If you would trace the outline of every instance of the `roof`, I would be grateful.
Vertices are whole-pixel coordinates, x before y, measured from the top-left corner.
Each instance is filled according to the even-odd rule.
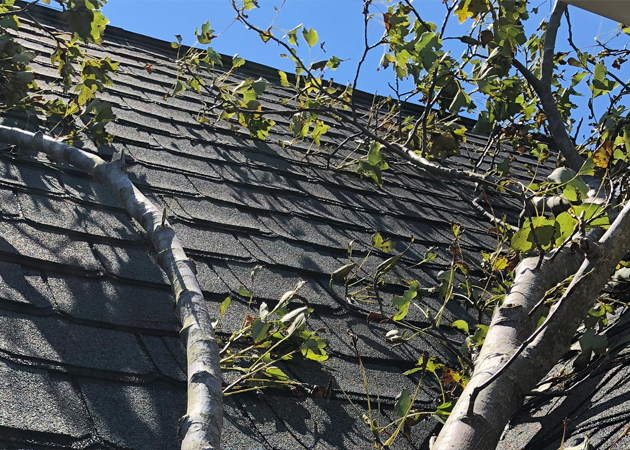
[[[615,21],[625,24],[630,24],[630,4],[624,0],[562,0],[566,3],[583,9]]]
[[[387,301],[380,305],[352,305],[338,301],[328,290],[329,275],[347,261],[347,244],[354,239],[355,254],[365,255],[374,230],[396,240],[399,252],[415,237],[404,263],[436,244],[442,257],[409,273],[402,264],[397,270],[428,285],[448,263],[452,221],[463,225],[462,248],[473,255],[496,245],[481,213],[459,194],[473,192],[473,186],[435,178],[400,161],[391,160],[393,176],[380,188],[355,174],[328,169],[327,156],[291,139],[285,117],[273,117],[280,125],[264,143],[227,127],[206,127],[195,120],[200,104],[197,96],[188,92],[163,100],[175,77],[174,52],[168,43],[109,27],[103,47],[92,50],[120,62],[119,72],[104,98],[112,103],[118,121],[107,126],[115,138],[113,147],[126,149],[129,175],[142,192],[160,207],[164,207],[188,254],[194,259],[205,298],[215,314],[227,294],[234,299],[218,335],[225,337],[239,326],[244,314],[253,313],[262,301],[272,304],[301,279],[309,282],[301,292],[314,310],[311,327],[325,330],[331,357],[325,364],[295,359],[282,369],[309,385],[327,386],[333,373],[336,381],[330,400],[273,389],[257,395],[240,394],[225,398],[223,449],[364,449],[373,446],[373,438],[361,415],[368,409],[360,369],[347,330],[355,333],[371,387],[378,392],[382,421],[392,420],[394,399],[403,388],[414,388],[417,375],[403,375],[425,350],[447,362],[455,360],[435,338],[418,338],[406,346],[390,347],[383,338],[391,325],[366,322],[366,311],[377,308],[390,315],[394,310]],[[0,447],[24,449],[69,448],[154,450],[178,448],[177,426],[186,404],[185,351],[181,343],[170,290],[139,227],[103,188],[76,170],[6,147],[0,153]],[[597,443],[611,444],[630,410],[614,392],[626,384],[627,370],[618,369],[614,378],[591,377],[578,397],[571,397],[569,433],[579,437],[594,430]],[[524,420],[503,444],[508,448],[558,448],[562,423],[545,419],[544,425]],[[53,46],[47,37],[24,18],[20,42],[38,54],[32,65],[40,77],[39,84],[53,84],[58,72],[49,63]],[[393,448],[426,448],[439,423],[429,418],[412,428],[413,444],[399,438]],[[461,156],[448,160],[451,166],[460,167],[478,159],[486,138],[470,135]],[[525,181],[531,169],[544,177],[550,170],[528,156],[515,155],[511,168]],[[278,72],[249,62],[233,75],[234,80],[262,76],[275,83]],[[241,285],[249,286],[250,271],[258,264],[263,267],[257,278],[254,306],[237,294]],[[446,312],[447,322],[460,318],[476,324],[476,314],[451,301]],[[35,6],[31,10],[47,27],[63,27],[56,12]],[[433,409],[437,385],[430,379],[423,384],[419,402]],[[616,410],[593,414],[585,409],[596,385],[604,386],[591,401],[603,408],[613,404]],[[494,203],[514,221],[519,208],[497,194]],[[277,105],[284,88],[276,84],[262,96],[268,106]],[[335,125],[325,137],[332,143],[342,141],[349,132]],[[390,255],[375,252],[368,264],[372,270]],[[426,298],[423,305],[437,311],[443,305],[434,298]],[[94,148],[87,147],[109,159],[113,146]],[[3,122],[29,126],[18,118],[4,115]],[[415,312],[411,323],[426,325],[426,318]],[[346,148],[331,159],[333,168],[348,152]],[[454,339],[464,339],[447,326],[443,331]],[[497,163],[485,155],[484,170]]]

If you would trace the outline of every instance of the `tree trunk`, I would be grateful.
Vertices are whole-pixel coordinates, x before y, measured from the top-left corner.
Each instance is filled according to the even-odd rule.
[[[482,450],[495,448],[507,423],[523,402],[525,397],[552,368],[569,348],[571,340],[616,266],[628,250],[630,239],[630,203],[624,208],[609,229],[597,243],[587,240],[586,259],[579,257],[577,253],[565,250],[552,261],[550,257],[546,257],[541,269],[535,269],[536,258],[528,258],[518,266],[514,283],[503,304],[494,316],[472,377],[431,450]],[[540,314],[528,314],[542,298],[547,290],[577,271],[562,298],[552,309],[544,324],[536,329]],[[480,388],[494,376],[495,380],[484,388]],[[514,355],[511,364],[504,365]]]

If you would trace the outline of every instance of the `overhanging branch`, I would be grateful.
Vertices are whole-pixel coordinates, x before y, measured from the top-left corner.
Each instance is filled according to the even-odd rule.
[[[565,3],[557,1],[549,21],[546,32],[541,67],[541,78],[539,79],[523,64],[515,58],[511,59],[513,66],[519,71],[532,87],[538,96],[549,125],[549,129],[559,150],[572,170],[578,173],[585,161],[577,151],[567,131],[552,93],[551,86],[552,76],[554,67],[555,45],[558,30],[562,16],[567,7]]]
[[[494,449],[509,419],[522,403],[525,397],[548,372],[566,351],[576,331],[618,262],[626,253],[630,239],[630,206],[627,205],[608,231],[585,257],[566,248],[555,255],[546,256],[541,269],[536,268],[537,258],[528,258],[517,266],[514,283],[504,302],[493,318],[472,377],[439,436],[432,450],[455,449]],[[544,298],[546,291],[572,275],[574,279],[563,297],[551,311],[542,329],[537,327],[541,314],[535,306]],[[597,234],[590,234],[591,239],[597,240]]]

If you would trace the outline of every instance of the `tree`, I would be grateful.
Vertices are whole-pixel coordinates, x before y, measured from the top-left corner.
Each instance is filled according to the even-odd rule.
[[[332,121],[344,125],[359,141],[356,158],[337,169],[352,170],[379,185],[387,182],[387,156],[393,155],[437,177],[480,184],[480,199],[489,199],[487,191],[510,196],[524,205],[520,229],[476,203],[493,224],[502,246],[474,271],[457,249],[459,225],[453,224],[454,247],[450,273],[434,292],[446,302],[462,297],[482,313],[495,312],[484,339],[469,335],[465,348],[459,351],[462,392],[433,448],[494,449],[510,417],[569,347],[572,338],[593,307],[610,275],[625,264],[622,260],[630,244],[626,172],[630,147],[630,122],[624,100],[630,87],[606,67],[619,68],[625,63],[629,50],[613,48],[611,41],[599,42],[599,53],[587,53],[574,46],[567,5],[557,1],[550,16],[530,38],[528,22],[536,12],[525,0],[445,0],[445,18],[441,26],[423,20],[421,12],[408,0],[391,5],[384,14],[369,0],[364,1],[365,44],[353,83],[345,87],[324,81],[324,75],[344,62],[335,55],[324,61],[306,62],[300,49],[318,44],[317,31],[299,25],[282,36],[272,27],[259,27],[249,19],[250,11],[259,6],[255,0],[232,1],[237,19],[269,44],[277,44],[285,56],[296,64],[295,74],[278,73],[277,83],[293,91],[280,110],[265,108],[259,98],[270,81],[249,79],[233,86],[227,77],[245,62],[235,56],[229,69],[214,71],[224,62],[212,48],[184,49],[179,38],[172,46],[178,50],[179,75],[173,87],[172,96],[190,88],[204,97],[206,107],[199,114],[199,122],[212,126],[217,120],[247,129],[252,136],[263,140],[275,124],[269,114],[290,116],[290,130],[296,140],[304,140],[333,154],[350,142],[350,138],[330,148],[321,145]],[[90,57],[83,49],[83,43],[100,44],[106,21],[99,10],[104,0],[56,0],[65,9],[73,35],[68,39],[55,35],[57,50],[52,57],[71,99],[46,101],[34,91],[38,87],[27,66],[34,56],[17,45],[6,29],[19,30],[18,14],[28,14],[28,5],[17,9],[10,0],[0,6],[4,61],[1,93],[5,108],[19,109],[34,117],[47,117],[69,145],[78,139],[78,122],[97,144],[111,141],[105,126],[113,117],[107,103],[97,99],[117,65],[110,60]],[[122,199],[132,212],[142,207],[151,214],[140,214],[159,254],[174,254],[163,265],[171,278],[185,328],[195,299],[179,300],[179,293],[196,293],[194,277],[168,223],[134,194],[134,189],[120,173],[120,159],[108,164],[89,158],[66,144],[53,144],[49,138],[0,128],[2,141],[39,146],[57,159],[81,165],[103,179],[125,183],[129,196]],[[189,376],[189,388],[193,393],[188,416],[205,414],[212,419],[194,419],[183,429],[201,433],[184,438],[183,448],[218,448],[220,418],[217,351],[209,319],[193,325],[204,348],[192,353],[201,361],[199,371],[215,374],[209,378]],[[456,155],[468,132],[488,135],[486,151],[501,156],[502,143],[510,143],[514,152],[535,154],[543,163],[558,149],[558,167],[547,180],[533,180],[527,185],[509,177],[510,156],[487,172],[449,168],[448,157]],[[366,118],[358,113],[355,91],[367,54],[379,48],[385,51],[379,68],[391,71],[396,85],[392,98],[376,98]],[[581,143],[576,143],[582,123],[574,99],[583,85],[588,86],[590,131]],[[389,320],[403,327],[408,304],[424,289],[412,281],[403,295],[392,299],[399,312]],[[376,444],[386,449],[413,413],[414,398],[409,394],[396,429],[384,443],[378,436]],[[398,262],[395,255],[366,282],[366,292],[376,295],[386,273]],[[331,275],[331,290],[357,274],[351,263]],[[556,51],[557,34],[566,16],[570,51]],[[208,45],[216,38],[207,21],[195,32],[199,45]],[[405,116],[404,101],[416,100],[425,106],[419,117]],[[464,111],[478,116],[475,126],[469,131],[457,117]],[[607,345],[600,343],[582,347],[587,359]],[[456,41],[464,53],[458,60],[445,46]],[[469,280],[483,276],[489,288],[478,291]],[[427,355],[422,355],[417,370],[434,370]],[[368,32],[371,23],[378,23],[383,34],[375,38]],[[441,318],[431,317],[433,331],[440,333]],[[384,248],[387,241],[375,236],[374,248]],[[179,277],[191,282],[190,288],[177,284]],[[404,334],[393,333],[389,339],[404,341]],[[617,32],[622,40],[630,30],[624,27]],[[163,235],[167,245],[158,244]]]

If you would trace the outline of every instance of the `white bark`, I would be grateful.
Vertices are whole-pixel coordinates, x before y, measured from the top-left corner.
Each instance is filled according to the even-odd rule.
[[[170,280],[182,329],[181,334],[187,351],[188,371],[188,400],[187,413],[182,419],[180,426],[180,436],[182,440],[182,450],[219,450],[223,415],[220,364],[218,346],[214,338],[214,331],[204,298],[190,262],[173,230],[166,221],[162,225],[162,214],[133,184],[117,162],[108,163],[97,156],[39,133],[35,134],[15,128],[0,126],[0,142],[16,145],[22,148],[46,153],[52,161],[67,163],[84,171],[109,188],[133,218],[142,225],[158,256],[158,262]]]
[[[548,256],[540,269],[535,269],[537,258],[528,258],[517,267],[515,281],[504,303],[494,316],[471,379],[439,435],[432,450],[482,450],[495,448],[508,421],[523,402],[525,397],[552,368],[568,349],[572,338],[618,263],[627,252],[630,245],[630,204],[627,204],[610,228],[597,243],[589,242],[591,248],[586,253],[586,259],[566,250],[552,260]],[[572,282],[562,298],[554,307],[543,325],[536,331],[540,314],[529,314],[547,290],[574,273]],[[481,391],[480,387],[494,376],[495,380]],[[504,364],[517,352],[522,350],[508,366]],[[472,408],[469,401],[476,396]]]

